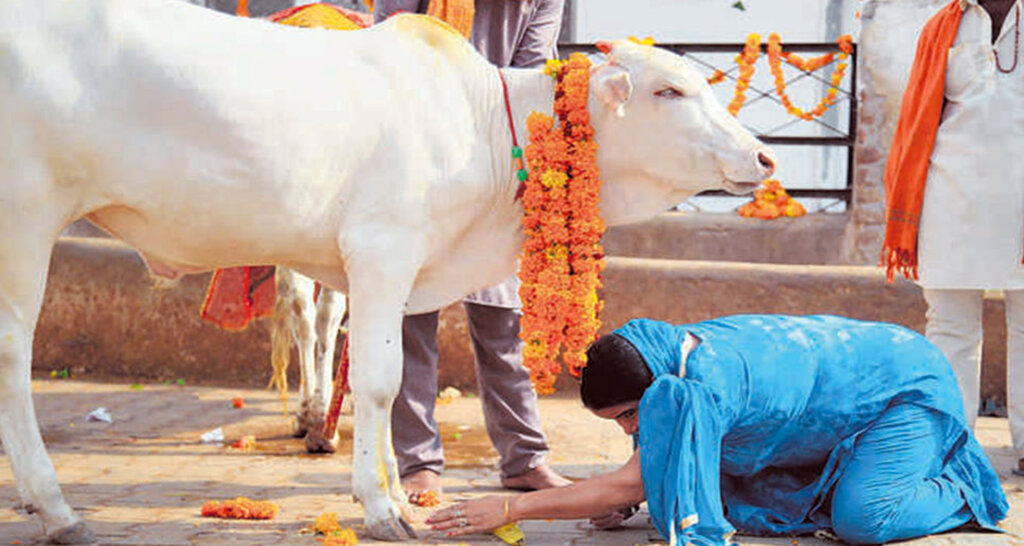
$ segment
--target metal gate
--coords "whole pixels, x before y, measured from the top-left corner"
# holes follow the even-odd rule
[[[847,209],[852,193],[854,143],[856,138],[857,101],[855,92],[857,79],[856,44],[848,60],[849,66],[839,86],[835,102],[826,114],[809,122],[786,113],[776,92],[765,54],[766,46],[762,44],[760,57],[755,65],[756,72],[746,93],[747,99],[736,118],[762,141],[774,147],[780,156],[800,157],[792,150],[805,149],[804,155],[820,165],[790,170],[798,172],[800,180],[782,180],[789,194],[805,203],[809,211],[839,212]],[[686,57],[692,65],[708,77],[721,70],[725,81],[712,87],[723,104],[729,102],[739,69],[733,59],[745,48],[743,43],[703,43],[699,44],[670,43],[657,45]],[[814,72],[807,72],[783,62],[787,93],[795,95],[794,102],[806,103],[817,100],[830,87],[829,72],[836,61]],[[701,193],[680,206],[684,209],[729,211],[750,199],[731,196],[720,189]],[[783,50],[802,55],[816,55],[838,50],[834,42],[783,44]],[[571,52],[597,53],[592,44],[559,44],[560,54],[567,57]],[[780,162],[780,171],[786,168],[786,159]]]

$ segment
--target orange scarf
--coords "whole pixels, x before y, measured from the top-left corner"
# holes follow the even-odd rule
[[[958,32],[962,13],[959,0],[953,0],[926,23],[920,35],[909,79],[903,97],[898,122],[886,164],[885,177],[886,212],[885,217],[885,234],[882,252],[882,264],[886,269],[887,281],[892,282],[897,272],[908,278],[917,279],[917,249],[919,221],[928,169],[942,112],[948,51],[953,45]]]
[[[426,14],[442,20],[449,24],[469,40],[471,35],[475,11],[475,0],[431,0],[427,9]]]

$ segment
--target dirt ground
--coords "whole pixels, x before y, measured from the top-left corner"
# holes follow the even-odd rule
[[[373,543],[362,530],[360,508],[351,498],[351,415],[342,418],[343,444],[337,455],[307,455],[300,440],[290,437],[291,418],[283,416],[281,399],[269,391],[168,385],[133,385],[44,378],[33,383],[41,430],[55,464],[66,498],[90,525],[103,544],[132,545],[319,544],[306,528],[323,512],[336,512],[343,526],[352,526],[363,543]],[[615,424],[594,418],[575,399],[564,395],[543,398],[539,404],[552,451],[549,462],[564,475],[577,480],[614,468],[628,457],[632,445]],[[439,407],[436,415],[442,427],[448,464],[444,479],[445,501],[490,494],[509,494],[500,487],[496,456],[484,431],[479,400],[466,396]],[[1009,471],[1014,460],[1005,419],[981,418],[977,434],[997,468],[1011,502],[1011,516],[1002,524],[1010,532],[1004,535],[954,533],[925,538],[907,544],[1024,544],[1024,483]],[[623,531],[597,531],[584,521],[534,521],[521,523],[529,544],[617,545],[661,542],[645,511],[638,514]],[[41,525],[18,509],[18,497],[5,455],[0,460],[0,544],[41,544]],[[238,496],[274,501],[281,510],[276,518],[266,521],[230,521],[199,517],[202,502]],[[477,535],[457,542],[431,532],[421,521],[428,512],[422,508],[415,525],[422,544],[501,544],[493,535]],[[829,542],[811,537],[773,539],[738,537],[739,543],[754,545],[823,545]],[[218,427],[224,431],[226,445],[201,444],[200,435]],[[86,422],[85,415],[102,405],[110,412],[114,423]],[[257,445],[249,452],[228,446],[245,435],[255,435]],[[232,408],[233,397],[243,397],[243,409]]]

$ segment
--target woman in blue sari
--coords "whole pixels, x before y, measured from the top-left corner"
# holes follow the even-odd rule
[[[797,535],[827,528],[849,543],[874,544],[948,531],[968,524],[994,531],[1009,507],[995,472],[967,425],[956,380],[944,355],[921,336],[900,326],[827,316],[746,315],[677,326],[645,319],[634,320],[591,345],[580,388],[584,405],[601,417],[615,419],[638,443],[633,457],[619,470],[560,488],[508,497],[486,497],[437,511],[427,522],[458,535],[489,530],[514,520],[595,517],[646,500],[656,529],[672,544],[729,544],[736,529],[751,535]]]

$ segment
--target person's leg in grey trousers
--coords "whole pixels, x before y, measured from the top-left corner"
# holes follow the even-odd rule
[[[466,302],[465,307],[474,348],[477,380],[487,430],[493,445],[501,456],[500,469],[503,477],[517,476],[543,464],[548,449],[541,425],[536,395],[531,386],[529,372],[522,364],[521,343],[519,336],[520,310]]]
[[[429,470],[440,475],[443,469],[443,453],[441,439],[434,413],[437,391],[437,344],[438,312],[406,316],[403,320],[403,349],[404,357],[402,387],[394,402],[392,412],[392,438],[401,477],[423,470]]]

